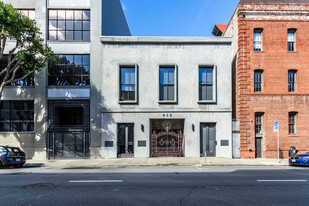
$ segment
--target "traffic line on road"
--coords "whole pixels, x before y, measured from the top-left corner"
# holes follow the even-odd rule
[[[259,182],[307,182],[307,180],[256,180]]]
[[[72,183],[120,183],[124,181],[122,180],[72,180],[68,182]]]

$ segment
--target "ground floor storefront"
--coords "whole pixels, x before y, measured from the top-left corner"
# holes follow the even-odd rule
[[[162,114],[163,113],[112,113],[108,112],[102,114],[102,144],[101,157],[106,158],[139,157],[199,157],[207,155],[213,157],[232,157],[232,128],[231,113],[227,112],[215,113],[198,112],[194,113],[175,112]]]

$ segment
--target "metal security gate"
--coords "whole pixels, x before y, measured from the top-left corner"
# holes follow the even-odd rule
[[[47,159],[66,159],[85,158],[89,157],[90,137],[90,117],[89,106],[90,104],[88,100],[83,101],[48,101],[48,131],[46,145],[47,143]]]
[[[183,135],[181,130],[179,133],[167,131],[164,131],[157,134],[152,134],[152,151],[151,156],[154,157],[182,157],[183,155]]]
[[[89,157],[90,134],[91,133],[81,132],[50,132],[48,135],[48,142],[47,140],[48,148],[48,158],[51,159],[55,159],[76,158],[85,158]]]

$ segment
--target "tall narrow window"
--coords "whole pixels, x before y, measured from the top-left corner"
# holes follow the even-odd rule
[[[49,12],[49,40],[75,41],[90,41],[90,10],[58,10],[50,9]]]
[[[255,132],[256,136],[263,136],[263,113],[256,113],[255,116]]]
[[[262,34],[263,30],[261,29],[254,29],[254,51],[262,51]]]
[[[288,91],[291,92],[295,92],[296,90],[296,73],[298,73],[294,70],[290,70],[288,73]]]
[[[294,29],[289,29],[288,32],[288,51],[296,51],[296,30]]]
[[[175,101],[175,92],[176,94],[175,87],[176,83],[175,76],[175,69],[173,66],[172,68],[160,67],[160,83],[159,100],[162,101]]]
[[[297,113],[295,112],[289,112],[289,135],[295,135],[296,133],[296,117]]]
[[[213,100],[213,68],[199,68],[199,100],[202,101]]]
[[[136,71],[135,66],[133,67],[120,67],[120,101],[136,101]]]
[[[254,72],[254,91],[257,92],[262,92],[263,90],[263,71],[260,71],[258,70]]]

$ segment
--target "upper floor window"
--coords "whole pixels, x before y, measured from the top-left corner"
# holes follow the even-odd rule
[[[58,10],[50,9],[49,12],[49,40],[75,41],[90,41],[90,10]]]
[[[137,88],[136,81],[137,76],[136,73],[136,67],[134,66],[121,66],[120,69],[120,101],[123,102],[129,102],[136,101],[136,86]]]
[[[289,112],[289,135],[295,135],[296,133],[296,117],[297,113],[295,112]]]
[[[31,20],[35,20],[35,10],[31,9],[18,9],[18,12],[23,15],[27,17]]]
[[[49,85],[57,86],[70,85],[81,86],[90,85],[90,55],[58,55],[57,58],[58,64],[49,64],[48,72],[49,74]]]
[[[211,67],[200,67],[199,70],[199,101],[202,101],[213,100],[213,91],[214,85],[213,76],[213,68]]]
[[[34,86],[34,75],[30,75],[25,78],[25,79],[17,81],[10,83],[7,85],[5,86]],[[1,71],[6,68],[6,67],[8,64],[8,55],[3,55],[2,59],[0,61],[0,71]],[[26,75],[25,71],[21,68],[17,71],[15,78],[16,80],[21,78]],[[1,81],[4,77],[4,75],[1,75],[0,77]],[[12,73],[9,77],[10,78],[12,77]],[[14,66],[13,64],[12,67]]]
[[[263,136],[263,113],[255,113],[255,135],[258,136]]]
[[[263,71],[257,70],[255,71],[254,72],[254,92],[262,92],[263,90]]]
[[[288,51],[296,51],[296,30],[294,29],[289,29],[288,32]]]
[[[288,91],[291,92],[296,92],[296,75],[297,71],[293,70],[289,70],[291,71],[288,71]]]
[[[261,29],[254,29],[254,51],[262,51],[262,34],[263,30]]]
[[[159,92],[159,100],[162,101],[171,101],[175,102],[176,100],[176,76],[175,67],[160,67],[159,76],[160,74],[159,81],[160,85]]]
[[[0,104],[0,131],[3,132],[29,132],[34,131],[34,101],[1,101]]]

